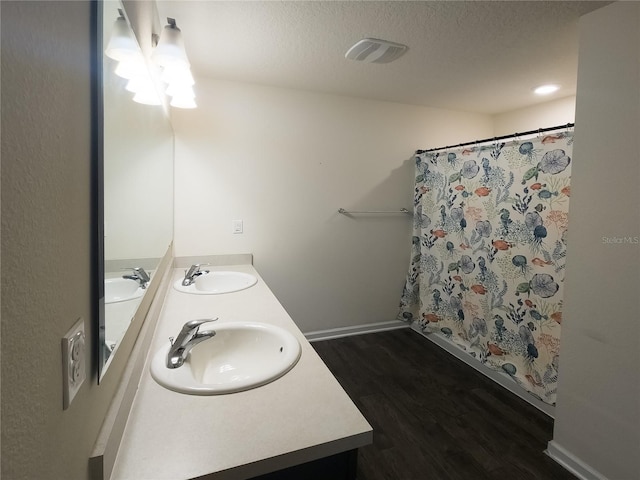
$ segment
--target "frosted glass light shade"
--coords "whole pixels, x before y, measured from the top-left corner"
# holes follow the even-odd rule
[[[184,47],[184,43],[181,31],[178,27],[168,25],[163,28],[158,44],[152,55],[152,60],[162,67],[173,66],[180,66],[188,68],[190,66],[186,52]]]
[[[134,36],[125,18],[121,16],[115,21],[109,41],[105,53],[108,57],[118,61],[125,61],[135,58],[139,53],[139,48]]]

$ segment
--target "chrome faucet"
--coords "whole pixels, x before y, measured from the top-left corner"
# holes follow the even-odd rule
[[[146,289],[150,280],[150,277],[146,271],[141,267],[129,267],[124,270],[132,270],[132,275],[123,275],[122,278],[127,279],[138,281],[142,289]]]
[[[206,263],[204,264],[193,264],[189,269],[185,271],[185,275],[181,285],[188,286],[195,282],[195,278],[200,275],[205,274],[210,272],[207,270],[201,270],[201,266],[205,266],[210,264]]]
[[[204,323],[216,321],[218,317],[210,319],[202,319],[190,321],[184,324],[176,339],[170,338],[171,346],[167,355],[166,364],[167,368],[173,369],[181,367],[184,363],[191,349],[199,343],[214,336],[216,332],[212,330],[199,332],[199,327]]]

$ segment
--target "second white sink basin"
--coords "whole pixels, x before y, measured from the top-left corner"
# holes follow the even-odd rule
[[[249,288],[257,283],[257,278],[253,275],[245,273],[232,271],[213,271],[197,276],[194,283],[188,286],[182,285],[182,279],[178,279],[174,284],[175,289],[181,292],[195,294],[223,294],[243,290]]]
[[[109,278],[104,280],[105,288],[105,303],[107,304],[127,301],[139,298],[145,293],[145,290],[141,288],[139,283],[135,280],[122,278]]]
[[[215,322],[201,325],[200,331],[215,330],[216,335],[194,346],[181,367],[171,369],[166,366],[167,355],[170,347],[169,342],[157,351],[151,362],[151,375],[160,385],[177,392],[195,395],[212,395],[232,393],[259,387],[273,381],[287,373],[299,360],[301,353],[301,347],[294,335],[282,328],[263,323],[251,322],[235,322],[221,323]]]

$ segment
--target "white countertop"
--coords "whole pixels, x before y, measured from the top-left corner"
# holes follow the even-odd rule
[[[178,292],[170,286],[151,347],[111,476],[111,480],[169,480],[192,479],[206,475],[212,479],[244,479],[367,445],[372,442],[372,429],[252,266],[247,264],[223,267],[210,267],[209,270],[230,270],[250,273],[258,277],[258,283],[249,289],[224,295],[194,295]],[[173,392],[157,384],[149,373],[149,358],[171,336],[176,336],[185,321],[219,316],[218,322],[257,321],[285,328],[294,334],[302,346],[301,358],[291,371],[273,382],[258,388],[233,394],[210,396],[194,396]],[[172,283],[185,274],[176,268],[171,278]]]

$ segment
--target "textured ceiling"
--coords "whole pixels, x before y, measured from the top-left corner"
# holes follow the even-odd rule
[[[576,86],[579,17],[610,2],[578,1],[294,1],[212,1],[158,0],[160,18],[173,17],[183,32],[195,79],[206,77],[247,82],[481,113],[495,114],[574,94]],[[364,37],[380,38],[408,45],[409,51],[397,61],[387,64],[367,64],[343,58],[349,47]],[[532,94],[532,87],[548,82],[561,84],[562,89],[551,97],[537,97]]]

